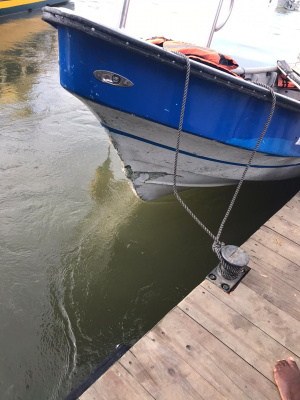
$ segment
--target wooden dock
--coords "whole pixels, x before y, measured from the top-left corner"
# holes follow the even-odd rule
[[[207,281],[203,282],[196,288],[139,341],[80,397],[81,400],[140,400],[144,399],[183,400],[195,399],[208,400],[267,400],[280,400],[273,376],[273,367],[277,360],[293,356],[300,367],[300,191],[294,198],[257,231],[243,246],[250,256],[251,261],[249,265],[252,269],[235,291],[230,296]]]

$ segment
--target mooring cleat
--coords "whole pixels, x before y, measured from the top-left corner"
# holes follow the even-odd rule
[[[225,261],[234,266],[241,267],[247,266],[249,262],[249,257],[246,251],[241,248],[237,246],[232,245],[228,245],[221,248],[221,254]]]
[[[247,265],[249,262],[249,257],[247,253],[242,248],[232,245],[228,245],[221,248],[221,254],[223,259],[216,268],[207,275],[206,279],[220,288],[227,293],[231,293],[238,285],[241,281],[247,274],[251,270]]]

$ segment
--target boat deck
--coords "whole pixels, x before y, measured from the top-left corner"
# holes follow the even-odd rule
[[[252,269],[235,291],[230,296],[207,281],[203,282],[197,287],[136,344],[80,397],[81,400],[116,399],[129,400],[154,399],[187,400],[191,399],[214,400],[234,399],[241,400],[279,400],[280,396],[275,385],[273,375],[273,367],[277,360],[293,356],[300,366],[300,192],[256,232],[243,246],[252,259],[249,265]]]

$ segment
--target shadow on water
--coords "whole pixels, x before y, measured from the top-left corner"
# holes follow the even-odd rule
[[[150,203],[145,203],[136,198],[126,181],[116,181],[112,170],[109,149],[108,156],[102,165],[98,167],[90,187],[90,194],[95,202],[95,207],[77,227],[71,242],[65,246],[61,264],[57,269],[51,280],[50,290],[52,294],[58,282],[62,285],[59,297],[53,303],[57,306],[62,299],[64,310],[59,312],[68,316],[67,329],[71,329],[69,339],[72,343],[72,355],[68,368],[69,374],[60,389],[64,395],[87,377],[91,372],[115,347],[119,343],[133,344],[197,285],[203,280],[208,272],[215,266],[217,261],[211,249],[212,241],[191,218],[172,196]],[[245,183],[225,228],[222,239],[228,244],[241,244],[298,191],[300,187],[300,178],[295,180],[266,183]],[[182,197],[195,213],[212,231],[216,232],[227,208],[234,191],[234,187],[198,189],[182,193]],[[60,280],[54,275],[60,273]]]

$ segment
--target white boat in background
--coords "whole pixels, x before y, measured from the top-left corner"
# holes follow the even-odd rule
[[[278,0],[277,8],[278,7],[284,8],[290,11],[292,11],[299,10],[300,4],[299,0]]]
[[[12,14],[14,14],[26,11],[30,12],[36,9],[40,9],[45,6],[57,6],[65,4],[70,0],[0,0],[0,17]]]

